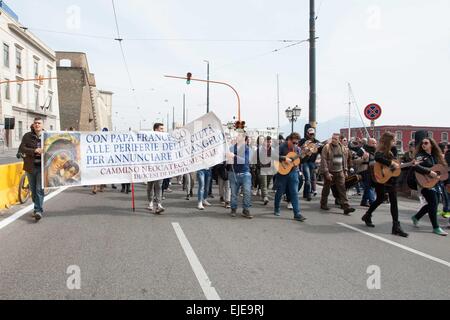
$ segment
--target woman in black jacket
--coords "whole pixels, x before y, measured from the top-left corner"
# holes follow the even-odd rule
[[[430,169],[437,164],[447,165],[441,150],[435,141],[431,138],[426,138],[417,146],[416,153],[416,160],[418,163],[414,168],[417,173],[429,175],[434,178],[438,177],[438,174]],[[424,215],[428,214],[433,227],[433,233],[442,236],[447,236],[448,234],[439,226],[437,218],[438,198],[439,191],[436,189],[440,187],[438,185],[430,189],[419,187],[420,192],[427,202],[412,219],[414,226],[418,227],[419,221]]]
[[[376,227],[372,222],[372,213],[384,202],[386,193],[389,193],[390,209],[393,222],[392,234],[404,237],[408,237],[408,234],[403,231],[400,225],[399,218],[396,185],[396,178],[392,178],[385,184],[376,183],[375,188],[377,196],[375,202],[372,203],[369,209],[362,219],[368,227]],[[399,163],[392,161],[397,159],[397,151],[395,145],[395,135],[389,132],[387,132],[382,135],[379,145],[375,154],[375,161],[393,169],[398,169]]]

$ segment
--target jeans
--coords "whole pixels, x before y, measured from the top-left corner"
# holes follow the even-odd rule
[[[202,169],[204,170],[197,171],[198,191],[198,202],[202,202],[206,200],[207,196],[208,196],[209,184],[211,180],[210,178],[211,176],[211,171],[208,169]]]
[[[32,200],[34,204],[34,211],[39,213],[43,213],[44,193],[44,189],[42,188],[41,175],[41,167],[39,166],[34,166],[33,169],[32,173],[27,173],[27,175],[31,192]]]
[[[148,201],[151,202],[155,201],[156,204],[161,204],[162,196],[162,180],[157,180],[159,181],[152,181],[147,183],[147,191]]]
[[[242,186],[244,196],[243,203],[243,208],[247,210],[252,207],[251,198],[252,180],[252,176],[250,172],[244,173],[236,173],[230,170],[228,174],[231,190],[231,209],[238,209],[238,202],[239,192]]]
[[[225,202],[230,203],[231,199],[230,188],[230,184],[229,180],[223,180],[219,175],[218,179],[219,189],[219,196],[224,199]]]
[[[275,203],[275,213],[280,213],[280,206],[282,197],[285,192],[287,193],[292,204],[295,218],[301,217],[300,210],[300,203],[298,197],[299,174],[297,170],[293,170],[290,174],[285,176],[281,175],[277,175],[276,181],[277,187],[276,186]]]
[[[442,192],[443,210],[444,212],[448,212],[450,211],[449,204],[449,195],[447,191],[446,192],[446,187],[443,183],[440,184]]]
[[[431,189],[422,189],[421,192],[423,196],[426,200],[427,201],[427,205],[423,206],[420,210],[415,216],[416,219],[419,220],[425,215],[428,213],[431,223],[434,229],[438,228],[439,226],[437,218],[438,198],[437,192]]]
[[[315,163],[313,162],[306,162],[302,164],[302,169],[304,177],[305,183],[303,195],[304,199],[305,198],[311,197],[311,195],[313,191],[313,183],[315,180],[315,171],[314,173],[315,167]]]
[[[364,190],[362,201],[364,204],[368,202],[371,206],[372,205],[373,201],[374,203],[376,198],[374,189],[371,185],[371,177],[369,171],[365,171],[361,173],[362,178],[362,182]]]

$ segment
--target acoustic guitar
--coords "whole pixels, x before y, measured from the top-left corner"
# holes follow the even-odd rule
[[[290,158],[293,162],[289,163],[285,161],[274,161],[274,163],[275,167],[279,174],[284,176],[289,174],[292,170],[295,167],[299,166],[301,163],[300,155],[299,155],[295,152],[291,152],[286,155],[286,158]]]
[[[413,166],[415,162],[406,163],[402,164],[398,161],[393,159],[393,163],[397,163],[400,167],[397,169],[393,169],[378,162],[376,162],[373,166],[373,171],[374,177],[376,182],[380,184],[384,184],[388,182],[391,178],[395,177],[399,177],[401,174],[401,169],[406,168]]]
[[[437,164],[431,168],[431,170],[437,173],[439,177],[433,178],[427,174],[421,174],[417,172],[416,171],[416,175],[417,183],[423,188],[425,188],[430,189],[436,186],[436,184],[440,181],[445,181],[449,178],[448,172],[448,168],[445,166],[441,164]]]

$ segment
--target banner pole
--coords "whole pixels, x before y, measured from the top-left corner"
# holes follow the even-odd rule
[[[135,183],[131,184],[132,192],[132,209],[134,213],[135,211],[135,189],[134,184]]]

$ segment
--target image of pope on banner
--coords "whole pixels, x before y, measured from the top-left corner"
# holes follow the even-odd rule
[[[44,173],[43,175],[44,179],[43,183],[45,188],[57,188],[67,186],[79,185],[81,180],[80,159],[81,161],[80,146],[80,133],[44,133],[44,162],[43,167]]]

